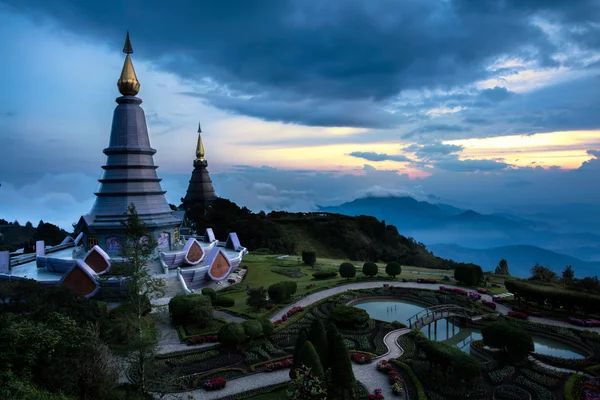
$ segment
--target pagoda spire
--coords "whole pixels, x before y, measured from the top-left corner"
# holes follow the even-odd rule
[[[125,44],[123,50],[124,53],[127,54],[120,77],[117,83],[118,88],[120,93],[125,96],[134,96],[138,93],[140,88],[140,84],[137,78],[130,56],[133,52],[130,40],[129,32],[127,32],[126,37]]]
[[[196,150],[196,161],[205,161],[205,153],[201,136],[202,131],[201,130],[201,126],[199,122],[198,133],[198,138]]]

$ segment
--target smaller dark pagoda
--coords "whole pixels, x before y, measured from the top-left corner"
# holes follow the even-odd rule
[[[201,136],[202,133],[200,124],[199,123],[198,134],[198,138],[196,150],[196,158],[193,164],[194,168],[189,184],[186,195],[183,199],[183,207],[185,210],[189,210],[193,207],[200,205],[205,206],[208,202],[217,199],[207,167],[208,163],[204,157],[204,148]]]

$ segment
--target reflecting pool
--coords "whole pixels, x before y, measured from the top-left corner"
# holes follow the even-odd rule
[[[376,300],[372,301],[368,300],[355,304],[352,306],[366,310],[371,318],[389,322],[398,321],[408,325],[408,319],[423,309],[422,306],[405,301],[395,300]],[[462,328],[445,319],[437,320],[437,330],[433,323],[420,329],[429,339],[446,343],[450,345],[455,346],[466,352],[470,351],[469,342],[483,338],[479,329]],[[532,335],[533,340],[536,353],[560,357],[578,359],[586,357],[575,349],[565,344],[554,340]]]

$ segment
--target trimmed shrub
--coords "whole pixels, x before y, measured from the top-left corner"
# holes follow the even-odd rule
[[[375,263],[371,262],[367,262],[363,264],[362,272],[363,274],[370,277],[376,276],[379,272],[378,267]]]
[[[352,264],[348,262],[345,262],[340,265],[339,269],[339,273],[341,277],[348,279],[352,278],[356,276],[356,267]]]
[[[253,340],[259,337],[263,334],[262,326],[259,321],[255,320],[246,320],[241,323],[242,326],[245,334],[250,340]]]
[[[291,380],[296,376],[295,370],[301,367],[300,352],[305,343],[308,339],[308,333],[305,329],[301,329],[297,337],[293,353],[293,363],[290,369],[289,375]]]
[[[473,264],[458,264],[455,268],[454,277],[457,281],[462,283],[468,286],[472,286],[478,284],[483,278],[483,272],[481,267],[477,265]]]
[[[223,307],[231,307],[235,305],[235,301],[233,298],[224,296],[219,296],[221,297],[217,297],[213,302],[213,305]]]
[[[274,330],[273,324],[268,319],[264,318],[260,318],[256,320],[261,324],[262,330],[264,336],[269,336]]]
[[[391,262],[386,265],[386,273],[394,278],[398,275],[400,275],[402,271],[401,265],[397,262]]]
[[[303,251],[302,254],[302,261],[306,264],[312,266],[316,265],[316,252],[314,251]]]
[[[209,296],[198,294],[190,294],[188,295],[180,294],[173,297],[169,302],[169,311],[174,325],[180,325],[188,323],[204,326],[208,324],[213,319],[212,312],[213,314],[212,304]]]
[[[293,281],[282,281],[281,283],[285,286],[288,294],[288,296],[294,295],[296,293],[297,289],[297,283]]]
[[[513,323],[495,321],[486,325],[482,330],[483,341],[485,345],[505,351],[511,358],[518,360],[524,359],[529,353],[534,351],[534,345],[531,335],[521,327]]]
[[[220,343],[227,345],[236,346],[244,342],[246,338],[246,335],[244,329],[241,324],[237,323],[228,323],[222,327],[219,331],[217,336]]]
[[[312,322],[310,326],[309,334],[311,342],[315,348],[319,356],[322,365],[325,371],[329,366],[329,362],[328,351],[329,351],[327,338],[323,324],[319,318],[315,318]]]
[[[270,300],[276,303],[280,303],[285,301],[288,297],[287,292],[287,288],[280,282],[281,283],[276,283],[269,286],[268,289],[268,294],[270,298]]]
[[[217,297],[217,294],[215,290],[211,288],[203,288],[201,292],[204,295],[210,297],[211,300],[214,306],[214,303]]]
[[[303,345],[299,353],[299,364],[311,368],[311,376],[318,378],[322,381],[324,380],[325,376],[324,370],[319,357],[312,343],[308,339]]]
[[[312,274],[315,279],[326,279],[331,278],[337,276],[338,273],[334,271],[319,271]]]
[[[342,328],[351,329],[358,327],[364,326],[369,320],[369,314],[365,310],[358,308],[350,307],[343,305],[339,304],[334,307],[329,314],[329,318],[335,323],[338,328]]]

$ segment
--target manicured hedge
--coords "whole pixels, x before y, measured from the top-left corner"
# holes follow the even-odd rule
[[[326,279],[335,277],[338,273],[335,271],[320,271],[313,273],[313,277],[316,279]]]
[[[564,387],[564,400],[579,400],[581,396],[578,396],[577,392],[584,384],[586,377],[582,375],[578,374],[574,374],[569,377]]]
[[[350,307],[341,304],[337,304],[331,311],[329,315],[330,319],[335,323],[338,328],[343,329],[343,328],[350,329],[362,326],[366,324],[370,320],[368,313],[364,310],[358,308]]]
[[[412,370],[408,365],[401,361],[395,360],[391,360],[390,362],[398,367],[404,371],[409,377],[415,387],[417,391],[417,400],[427,400],[427,396],[424,388],[421,382]]]
[[[174,325],[190,324],[206,324],[208,320],[212,320],[212,303],[209,296],[198,294],[190,294],[188,295],[180,294],[173,297],[169,302],[169,311]]]
[[[235,305],[235,301],[233,298],[224,296],[218,296],[213,302],[214,305],[222,307],[231,307]]]
[[[562,306],[567,309],[580,308],[587,312],[594,312],[600,309],[600,296],[584,292],[560,288],[554,285],[550,285],[532,284],[526,281],[514,280],[507,280],[504,285],[508,291],[514,294],[516,299],[522,298],[528,301],[532,301],[540,304],[546,302],[550,303],[555,308]]]

